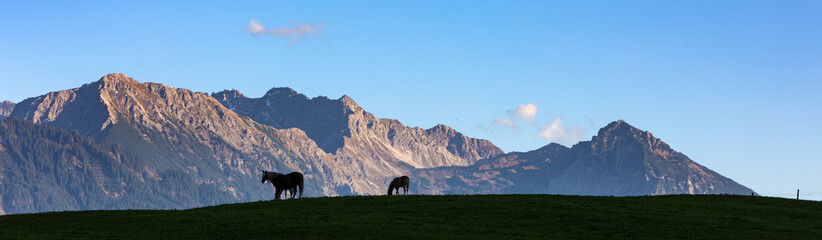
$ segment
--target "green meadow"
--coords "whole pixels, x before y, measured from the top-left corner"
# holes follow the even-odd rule
[[[136,210],[57,212],[0,216],[0,239],[279,239],[552,239],[822,239],[822,202],[760,197],[720,195],[631,197],[608,197],[541,195],[456,195],[434,196],[411,195],[397,196],[329,197],[243,203],[184,210]]]

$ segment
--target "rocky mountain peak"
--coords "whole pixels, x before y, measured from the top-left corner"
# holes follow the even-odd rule
[[[276,87],[271,89],[265,94],[263,98],[293,98],[295,97],[301,99],[308,100],[310,99],[306,96],[290,88],[286,87]]]
[[[623,120],[619,120],[610,123],[604,127],[599,130],[598,135],[602,136],[603,135],[611,135],[617,133],[622,133],[620,134],[629,133],[635,129],[637,128],[635,128]]]
[[[212,96],[219,100],[224,100],[240,98],[248,98],[243,94],[236,89],[232,89],[230,90],[226,89],[217,93],[212,93]]]
[[[671,154],[678,153],[671,149],[668,145],[660,139],[653,136],[650,132],[641,130],[634,127],[622,120],[619,120],[611,123],[599,130],[598,135],[591,140],[594,148],[613,148],[618,143],[628,144],[624,140],[633,140],[630,142],[638,143],[645,147],[646,147],[658,154],[667,156]]]
[[[623,120],[619,120],[610,123],[604,127],[599,130],[597,135],[592,138],[591,142],[595,148],[608,147],[613,147],[615,143],[616,143],[622,140],[635,139],[637,133],[641,133],[642,131],[632,126]]]
[[[443,134],[447,136],[452,136],[456,134],[457,132],[452,128],[446,125],[440,124],[437,125],[427,130],[427,131],[432,134]]]
[[[229,90],[227,89],[217,93],[213,93],[210,95],[221,103],[226,107],[230,109],[235,109],[236,101],[241,100],[245,100],[250,99],[237,90],[233,89]]]
[[[26,99],[16,104],[10,116],[31,120],[32,122],[40,124],[45,124],[69,130],[75,130],[87,136],[93,136],[112,122],[114,116],[107,102],[102,96],[105,89],[111,89],[118,81],[115,79],[129,79],[122,74],[110,74],[95,82],[85,84],[78,88],[70,89],[47,93],[43,95]],[[65,119],[72,119],[70,122]]]
[[[338,101],[342,102],[343,106],[348,110],[350,110],[354,112],[358,112],[363,111],[362,107],[359,106],[351,97],[347,95],[343,95],[342,97],[337,100]]]
[[[102,88],[109,88],[114,87],[114,88],[118,87],[119,83],[124,83],[129,85],[138,84],[140,83],[122,73],[111,73],[101,78],[96,82],[94,83],[100,84]]]
[[[551,142],[553,143],[551,143],[536,150],[533,151],[535,151],[539,154],[550,153],[557,153],[557,152],[569,150],[570,148],[567,147],[557,143],[556,143]]]
[[[455,165],[467,165],[479,159],[502,154],[502,151],[487,140],[469,138],[444,125],[439,125],[429,129],[407,127],[397,120],[379,118],[367,112],[348,95],[344,95],[336,100],[321,96],[310,99],[290,88],[273,88],[264,96],[259,98],[228,100],[219,96],[215,96],[223,105],[260,123],[277,128],[298,128],[304,131],[308,137],[315,141],[319,147],[327,153],[334,154],[341,150],[343,155],[353,158],[377,158],[404,162],[415,167],[429,167]]]
[[[615,121],[602,128],[592,140],[579,142],[570,149],[558,144],[553,143],[536,150],[527,152],[513,152],[482,160],[471,166],[415,170],[411,175],[420,179],[411,188],[420,189],[425,185],[419,183],[434,183],[436,187],[429,187],[423,191],[430,193],[464,192],[469,193],[544,193],[551,194],[628,196],[636,195],[689,194],[752,194],[752,190],[696,163],[683,154],[673,150],[665,143],[648,132],[635,128],[624,121]]]

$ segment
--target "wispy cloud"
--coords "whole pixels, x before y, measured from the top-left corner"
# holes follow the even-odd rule
[[[499,125],[501,125],[509,129],[515,130],[519,130],[519,126],[511,120],[501,117],[497,117],[499,118],[494,119],[493,123]]]
[[[563,119],[558,117],[557,116],[550,124],[541,126],[537,137],[542,137],[548,140],[566,145],[572,145],[582,140],[585,133],[581,128],[577,127],[567,128],[562,125]]]
[[[250,19],[249,25],[243,30],[253,36],[270,35],[277,37],[289,38],[289,43],[293,43],[308,36],[315,35],[322,36],[325,27],[321,24],[310,25],[310,24],[295,23],[288,27],[281,27],[270,29],[267,28],[261,24],[255,19]]]
[[[538,109],[536,105],[532,103],[527,103],[529,104],[519,105],[516,109],[512,110],[508,110],[507,113],[511,116],[526,122],[532,123],[536,120],[536,116],[537,112]]]
[[[256,36],[264,33],[265,29],[257,20],[253,19],[251,19],[248,27],[243,30],[255,36]]]
[[[516,130],[520,130],[520,127],[518,123],[526,122],[527,123],[533,123],[536,121],[537,107],[534,103],[529,103],[517,106],[514,110],[507,110],[506,112],[509,117],[498,117],[493,120],[493,125],[500,126],[504,127],[505,129]]]

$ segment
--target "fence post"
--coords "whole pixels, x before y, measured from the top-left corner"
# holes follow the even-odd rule
[[[797,200],[799,200],[799,189],[797,189]]]

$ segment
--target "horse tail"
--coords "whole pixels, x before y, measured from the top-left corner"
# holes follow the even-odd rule
[[[304,191],[304,183],[303,178],[301,175],[300,177],[298,186],[299,198],[302,198],[302,195]]]

